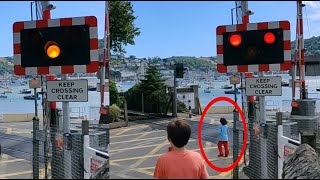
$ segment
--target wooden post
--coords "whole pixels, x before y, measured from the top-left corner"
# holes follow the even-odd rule
[[[127,126],[129,126],[128,117],[127,104],[126,100],[124,100],[124,117],[126,125]]]

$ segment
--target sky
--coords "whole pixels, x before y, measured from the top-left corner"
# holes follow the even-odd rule
[[[138,17],[134,24],[142,30],[140,36],[135,39],[135,45],[126,46],[127,56],[134,55],[137,57],[153,57],[158,56],[162,58],[173,56],[194,56],[198,57],[203,56],[216,56],[216,44],[215,40],[216,32],[216,27],[220,25],[231,25],[231,8],[235,7],[234,1],[162,1],[134,1],[133,6],[135,13]],[[17,21],[27,21],[31,20],[30,1],[18,1],[14,2],[10,1],[1,1],[0,4],[0,43],[0,57],[13,55],[12,51],[12,24]],[[272,21],[289,20],[291,24],[291,39],[295,41],[296,1],[249,1],[249,9],[255,13],[250,18],[250,22],[254,23]],[[103,38],[104,24],[104,14],[105,9],[103,1],[80,1],[76,2],[66,1],[51,1],[57,8],[51,12],[52,18],[72,17],[93,15],[97,17],[98,21],[98,34],[99,38]],[[314,1],[305,1],[306,6],[304,9],[304,37],[307,38],[320,35],[320,2]]]

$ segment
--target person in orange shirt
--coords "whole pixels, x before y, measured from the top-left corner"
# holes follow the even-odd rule
[[[191,135],[191,130],[190,126],[186,121],[182,120],[174,120],[169,123],[167,127],[167,132],[168,140],[171,146],[168,148],[168,152],[160,156],[157,162],[154,173],[154,178],[161,179],[208,179],[208,173],[205,164],[204,160],[199,153],[188,150],[185,147],[187,144]]]

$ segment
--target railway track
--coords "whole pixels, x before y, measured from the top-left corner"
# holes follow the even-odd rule
[[[0,137],[1,153],[7,154],[11,156],[28,160],[32,160],[32,139],[23,137],[19,137],[12,135],[1,133],[0,132]]]

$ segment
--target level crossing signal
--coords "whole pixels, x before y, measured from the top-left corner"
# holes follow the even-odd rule
[[[275,64],[284,62],[283,39],[283,29],[271,29],[269,30],[257,30],[247,31],[225,32],[223,35],[223,39],[224,43],[223,47],[224,55],[224,60],[223,64],[226,66],[233,65],[240,65],[263,64]]]
[[[85,65],[90,64],[90,46],[89,31],[89,27],[81,25],[79,26],[53,27],[44,28],[24,29],[21,33],[21,63],[23,67],[40,67],[53,66],[76,65]]]
[[[217,27],[217,45],[218,71],[222,73],[231,72],[250,72],[273,71],[283,71],[288,70],[292,67],[291,56],[290,25],[288,21],[279,21],[277,22],[255,23],[238,25],[220,26]]]
[[[176,78],[183,78],[184,76],[184,65],[181,63],[176,63],[175,66],[175,74]]]
[[[13,23],[13,32],[14,36],[13,40],[14,46],[14,73],[17,75],[34,75],[57,74],[90,73],[98,72],[99,66],[98,39],[97,34],[97,18],[92,16],[67,18],[43,20],[20,22]]]

